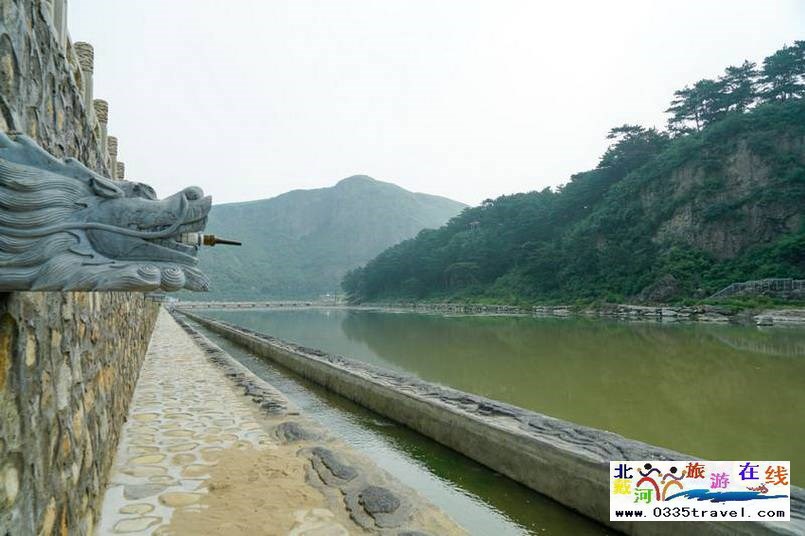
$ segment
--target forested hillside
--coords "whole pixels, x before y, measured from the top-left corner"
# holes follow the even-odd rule
[[[343,279],[343,287],[353,302],[393,299],[489,299],[513,303],[588,300],[667,302],[702,298],[731,282],[766,277],[805,277],[805,99],[805,40],[767,57],[759,67],[749,62],[728,69],[716,80],[702,80],[675,93],[667,131],[627,124],[610,130],[611,144],[595,169],[577,174],[559,188],[499,197],[466,210],[438,230],[428,230],[381,253],[364,267],[352,271]]]
[[[201,294],[187,293],[181,299],[209,300],[237,300],[315,298],[322,294],[338,292],[340,280],[348,270],[365,262],[389,246],[411,237],[422,229],[439,227],[464,208],[463,204],[443,197],[411,192],[390,183],[378,181],[366,176],[354,176],[342,180],[332,187],[307,190],[295,190],[270,199],[213,206],[207,226],[208,232],[243,241],[243,247],[218,247],[206,249],[200,257],[200,267],[211,279],[210,293]]]

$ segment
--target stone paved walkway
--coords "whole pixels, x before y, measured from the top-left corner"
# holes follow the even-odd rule
[[[301,414],[281,394],[189,326],[182,327],[163,309],[159,314],[114,461],[96,533],[100,535],[127,534],[165,536],[249,535],[344,536],[351,534],[408,535],[460,535],[466,533],[439,510]]]
[[[260,417],[248,399],[236,392],[231,384],[173,319],[163,310],[160,314],[123,431],[105,496],[97,534],[180,534],[185,531],[172,528],[170,522],[177,512],[199,510],[209,487],[204,485],[219,464],[223,453],[231,463],[232,452],[242,451],[245,457],[278,448],[261,426]],[[296,534],[348,534],[347,530],[331,520],[336,515],[324,508],[288,512],[297,523],[291,530]],[[296,484],[302,492],[313,493],[302,479]],[[308,532],[306,526],[320,531]],[[284,532],[267,530],[264,534]]]

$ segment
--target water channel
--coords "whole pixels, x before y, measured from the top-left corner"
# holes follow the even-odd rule
[[[805,329],[767,328],[696,324],[633,323],[599,320],[510,317],[449,316],[350,309],[304,308],[300,309],[224,310],[203,311],[204,316],[221,319],[301,344],[402,371],[429,380],[583,424],[614,431],[623,435],[709,459],[789,459],[795,467],[805,460],[801,447],[805,436]],[[412,487],[419,490],[476,534],[602,534],[607,530],[448,449],[249,354],[241,348],[206,332],[231,354],[281,390],[308,413]]]

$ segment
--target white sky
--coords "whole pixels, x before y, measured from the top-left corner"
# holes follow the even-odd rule
[[[413,190],[443,195],[475,205],[486,197],[537,189],[567,181],[571,173],[594,167],[605,146],[607,129],[625,122],[662,126],[673,91],[701,78],[718,76],[726,65],[761,59],[786,43],[805,38],[805,0],[592,1],[408,0],[68,0],[71,39],[95,45],[95,96],[110,101],[110,133],[120,138],[120,159],[126,162],[128,178],[148,182],[163,196],[192,183],[203,187],[218,203],[265,198],[293,189],[328,186],[349,175],[366,174]]]

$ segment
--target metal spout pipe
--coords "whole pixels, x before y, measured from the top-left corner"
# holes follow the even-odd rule
[[[239,241],[227,239],[219,238],[214,235],[194,232],[188,233],[181,233],[179,241],[184,244],[199,246],[203,245],[210,246],[215,246],[216,244],[233,245],[239,246],[243,244]]]

